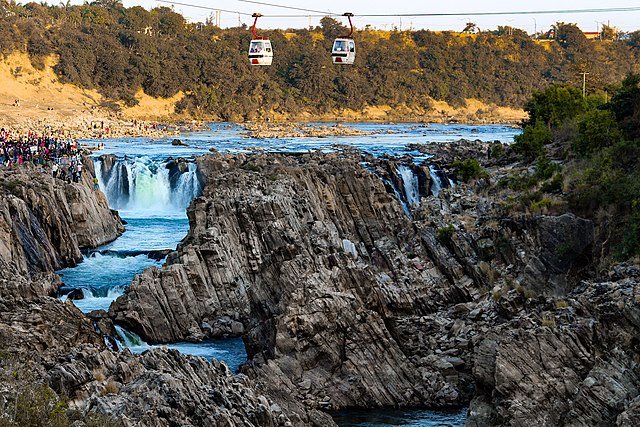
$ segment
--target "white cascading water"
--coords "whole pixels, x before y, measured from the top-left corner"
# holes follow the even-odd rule
[[[396,187],[392,181],[385,178],[381,178],[386,185],[392,189],[393,189],[394,193],[394,194],[400,203],[406,215],[411,218],[412,216],[409,208],[401,195],[399,190]]]
[[[172,187],[170,177],[170,171],[166,166],[166,162],[152,160],[146,157],[141,157],[129,160],[117,160],[109,174],[104,174],[102,168],[102,162],[99,158],[95,162],[95,168],[100,188],[107,196],[111,208],[119,210],[133,212],[174,213],[183,213],[193,198],[199,196],[201,192],[201,186],[197,173],[197,165],[189,163],[186,172],[180,172]]]
[[[403,182],[404,187],[404,191],[407,202],[409,206],[414,207],[419,205],[421,197],[420,197],[418,176],[416,176],[411,168],[405,165],[399,165],[397,170]]]
[[[432,195],[437,197],[438,196],[442,189],[442,183],[437,173],[436,168],[434,165],[429,165],[429,168],[431,180],[431,189]]]
[[[151,348],[148,344],[141,339],[138,335],[125,329],[118,325],[114,325],[117,333],[120,339],[120,344],[128,348],[132,349],[132,351],[136,352],[136,350],[141,351]]]

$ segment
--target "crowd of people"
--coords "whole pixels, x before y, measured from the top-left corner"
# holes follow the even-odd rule
[[[2,128],[0,132],[0,155],[2,159],[2,166],[10,168],[29,163],[40,166],[43,172],[49,167],[53,177],[69,181],[79,182],[82,175],[82,159],[77,141],[57,135],[53,132],[46,134],[38,134],[34,132],[17,132]]]

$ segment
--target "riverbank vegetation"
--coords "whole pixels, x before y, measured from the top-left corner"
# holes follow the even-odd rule
[[[535,173],[522,176],[509,176],[500,183],[522,193],[532,205],[561,192],[566,196],[569,209],[580,215],[595,219],[602,225],[602,242],[606,249],[614,258],[625,259],[640,255],[640,76],[631,73],[619,84],[612,87],[613,96],[608,100],[601,96],[584,96],[580,90],[567,86],[553,85],[543,91],[537,92],[525,106],[530,116],[521,135],[517,137],[513,148],[526,161],[534,164]]]
[[[589,72],[588,88],[590,92],[603,92],[612,83],[637,70],[640,48],[633,37],[618,41],[590,41],[573,24],[558,24],[558,41],[539,43],[522,31],[507,31],[503,28],[476,34],[427,31],[379,31],[368,28],[359,29],[355,34],[359,55],[353,67],[333,67],[328,53],[333,39],[346,31],[339,22],[330,18],[322,18],[321,25],[314,28],[266,31],[275,48],[274,66],[268,67],[250,67],[245,56],[251,34],[246,26],[221,30],[210,23],[188,23],[183,16],[163,6],[149,11],[137,6],[126,8],[115,0],[102,0],[87,4],[52,6],[30,3],[23,6],[0,1],[0,53],[5,55],[17,51],[27,52],[36,67],[43,67],[47,57],[53,54],[59,58],[55,70],[61,81],[97,90],[111,99],[130,105],[137,103],[135,95],[141,89],[153,97],[169,97],[179,93],[186,94],[176,109],[200,117],[211,117],[227,120],[242,120],[303,111],[319,114],[345,108],[358,111],[367,107],[388,106],[393,108],[430,109],[432,98],[460,106],[469,98],[504,106],[521,107],[533,92],[554,82],[577,83],[583,70]]]

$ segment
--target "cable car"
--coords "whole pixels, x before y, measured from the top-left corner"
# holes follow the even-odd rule
[[[256,32],[256,26],[258,18],[262,16],[260,13],[255,13],[251,16],[255,18],[254,23],[251,29],[252,35],[252,39],[250,43],[248,55],[250,65],[271,65],[273,58],[273,51],[271,41],[266,36],[258,36]]]
[[[334,64],[350,65],[354,64],[356,53],[355,41],[353,40],[352,36],[354,29],[351,19],[353,15],[352,13],[346,13],[342,15],[348,17],[350,28],[349,34],[343,37],[335,39],[331,52],[332,60]]]

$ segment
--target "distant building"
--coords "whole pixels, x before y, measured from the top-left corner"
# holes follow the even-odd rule
[[[601,33],[599,32],[584,32],[583,30],[583,33],[587,39],[592,40],[596,39],[600,39]]]

